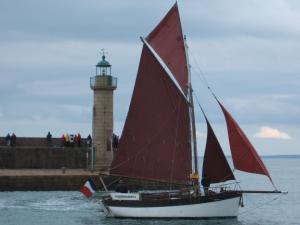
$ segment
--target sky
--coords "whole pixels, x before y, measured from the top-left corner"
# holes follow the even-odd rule
[[[90,77],[95,76],[95,66],[101,58],[100,49],[104,48],[107,53],[106,59],[112,64],[112,75],[118,78],[118,86],[114,96],[114,130],[120,136],[127,113],[133,88],[142,46],[139,36],[145,37],[156,25],[174,3],[174,0],[153,0],[149,1],[131,0],[74,0],[54,1],[31,0],[0,0],[0,136],[15,132],[17,136],[45,136],[49,130],[54,136],[60,136],[64,133],[81,133],[83,137],[91,133],[93,93],[89,86]],[[226,154],[229,154],[226,125],[220,109],[206,88],[207,83],[238,122],[261,155],[299,154],[300,144],[300,0],[250,0],[246,1],[232,0],[178,0],[183,30],[188,40],[193,86],[196,94],[207,115]],[[204,118],[196,107],[198,151],[202,156],[205,145],[206,127]]]

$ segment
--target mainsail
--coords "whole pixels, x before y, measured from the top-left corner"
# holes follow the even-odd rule
[[[214,183],[224,182],[228,180],[235,180],[235,178],[229,165],[224,154],[222,149],[212,128],[206,116],[203,111],[203,113],[207,124],[207,139],[205,151],[204,155],[202,172],[202,176],[207,175],[205,176],[209,177],[211,182]]]
[[[160,64],[146,44],[144,44],[134,90],[125,124],[117,153],[114,157],[111,167],[110,174],[127,177],[162,181],[184,183],[187,185],[191,171],[191,158],[189,110],[189,105],[186,99]]]
[[[187,61],[185,51],[184,40],[182,30],[177,3],[175,4],[161,21],[149,35],[146,39],[151,46],[159,55],[175,77],[180,86],[186,95],[187,94],[188,88],[188,72]]]
[[[182,30],[179,12],[177,2],[176,2],[166,15],[148,36],[146,39],[149,44],[155,51],[160,57],[167,66],[176,80],[179,86],[184,93],[189,99],[190,103],[190,117],[191,123],[192,141],[194,164],[194,173],[198,175],[197,148],[196,137],[195,118],[194,113],[192,91],[192,87],[190,83],[190,77],[188,65],[188,57],[186,51],[186,46]]]
[[[223,112],[226,121],[230,146],[231,151],[234,165],[236,169],[247,172],[252,173],[260,174],[268,176],[272,183],[273,182],[269,173],[263,162],[257,153],[254,147],[250,142],[247,137],[234,119],[221,103],[218,100],[214,95]]]

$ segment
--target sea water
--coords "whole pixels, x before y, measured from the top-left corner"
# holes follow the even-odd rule
[[[244,207],[240,209],[240,214],[238,218],[234,219],[219,219],[201,220],[195,219],[191,220],[183,219],[123,219],[105,218],[99,203],[99,198],[86,199],[80,192],[58,192],[54,191],[44,192],[0,192],[0,225],[141,225],[153,225],[217,225],[221,224],[228,225],[300,225],[300,158],[294,157],[288,158],[263,158],[278,189],[290,191],[287,195],[273,195],[249,194],[244,196]],[[236,178],[242,182],[240,184],[243,189],[257,189],[264,190],[273,188],[268,179],[262,176],[241,173],[236,171]]]

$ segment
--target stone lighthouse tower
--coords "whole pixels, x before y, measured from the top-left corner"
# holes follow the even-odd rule
[[[111,67],[110,62],[106,61],[104,52],[103,51],[102,59],[96,66],[96,75],[90,79],[90,86],[94,93],[93,118],[92,130],[93,146],[95,154],[93,158],[94,158],[95,166],[94,168],[98,171],[108,171],[113,157],[112,143],[113,125],[113,92],[117,87],[117,78],[112,76],[111,75]]]

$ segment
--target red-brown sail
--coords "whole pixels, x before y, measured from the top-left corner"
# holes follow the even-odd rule
[[[175,4],[161,21],[149,35],[146,39],[151,46],[159,55],[163,60],[175,77],[184,92],[187,93],[188,85],[188,73],[187,62],[184,43],[183,35],[181,25],[177,3]]]
[[[263,162],[257,153],[254,147],[250,142],[247,137],[237,123],[230,114],[220,102],[216,98],[223,112],[226,121],[229,139],[230,147],[232,155],[234,165],[236,169],[247,172],[252,173],[260,174],[268,176],[272,183],[273,182],[269,173]]]
[[[191,158],[190,135],[188,103],[185,98],[146,45],[144,45],[142,53],[134,90],[128,114],[120,141],[118,150],[113,160],[110,173],[114,175],[124,176],[134,178],[157,180],[172,182],[187,183],[191,172]]]
[[[222,149],[212,128],[204,113],[207,125],[207,139],[205,151],[204,155],[202,172],[202,176],[207,175],[205,176],[209,177],[211,182],[214,183],[224,182],[228,180],[235,180],[235,178],[229,165],[224,154]]]

